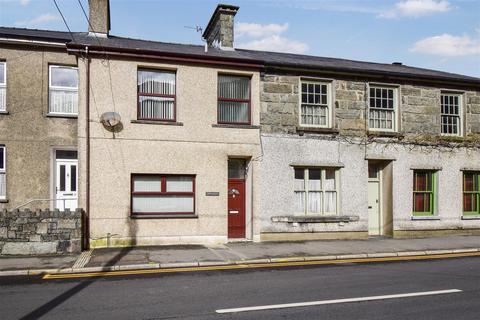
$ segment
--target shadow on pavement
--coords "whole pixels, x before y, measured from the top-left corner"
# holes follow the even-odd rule
[[[93,278],[91,279],[87,279],[79,283],[79,284],[63,293],[41,306],[24,316],[19,319],[23,320],[27,320],[38,319],[46,314],[69,299],[74,296],[81,291],[93,284],[98,279]],[[110,259],[106,265],[114,265],[118,262],[124,257],[132,250],[134,245],[136,244],[135,237],[137,229],[137,225],[135,220],[131,219],[129,225],[129,233],[130,237],[133,241],[130,247],[126,247],[119,251],[117,255]]]

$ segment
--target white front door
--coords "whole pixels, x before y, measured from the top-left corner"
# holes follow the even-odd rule
[[[381,235],[380,202],[380,181],[368,181],[368,203],[369,225],[369,235]]]
[[[56,159],[56,198],[56,203],[55,207],[60,210],[63,210],[67,208],[71,210],[76,210],[78,201],[77,198],[78,176],[78,160],[62,160]]]

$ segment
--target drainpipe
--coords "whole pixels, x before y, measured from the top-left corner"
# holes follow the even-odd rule
[[[90,247],[89,245],[90,235],[90,59],[88,56],[88,46],[85,47],[86,59],[86,209],[87,213],[86,226],[86,230],[85,234],[86,240],[85,242],[87,251]]]

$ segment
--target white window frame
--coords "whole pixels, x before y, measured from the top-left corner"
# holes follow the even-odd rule
[[[304,78],[300,78],[299,83],[298,95],[299,95],[298,120],[299,126],[302,127],[325,128],[332,128],[333,120],[333,113],[332,106],[334,99],[333,93],[332,86],[333,81],[326,79]],[[302,83],[310,84],[308,83],[314,84],[327,85],[327,103],[326,124],[324,125],[310,124],[306,124],[302,123],[302,93],[303,95],[302,88]],[[315,105],[321,105],[320,103]]]
[[[294,176],[295,174],[295,169],[304,170],[304,191],[305,195],[304,200],[304,212],[298,212],[295,208],[295,215],[305,215],[309,216],[314,215],[339,215],[340,195],[340,168],[332,167],[294,167]],[[315,192],[321,192],[322,197],[321,213],[313,212],[309,212],[308,205],[308,195],[309,191],[308,187],[309,183],[309,169],[314,169],[321,170],[321,186],[320,190],[315,190]],[[335,191],[336,195],[335,212],[325,212],[325,192]],[[324,190],[324,183],[326,175],[326,170],[334,170],[335,174],[335,190]],[[294,194],[297,192],[294,185]],[[294,178],[295,181],[295,175]]]
[[[0,83],[0,89],[4,89],[5,93],[4,94],[4,99],[5,105],[2,107],[0,104],[0,113],[6,113],[7,111],[6,90],[7,92],[7,65],[6,61],[0,61],[0,65],[3,65],[4,67],[4,72],[3,83]]]
[[[73,69],[77,71],[77,78],[78,76],[78,67],[61,65],[49,65],[49,73],[48,102],[49,100],[48,107],[48,114],[57,115],[77,116],[78,114],[78,81],[77,82],[77,87],[75,87],[53,86],[51,81],[52,79],[52,69],[54,68],[58,68]],[[77,111],[76,113],[54,112],[51,111],[51,104],[50,93],[52,89],[57,90],[63,90],[67,91],[76,92],[77,94]]]
[[[367,85],[367,99],[368,107],[367,120],[368,130],[378,132],[398,132],[399,124],[398,117],[399,119],[399,111],[400,91],[400,87],[397,85],[371,83]],[[370,127],[370,112],[371,108],[370,101],[370,90],[373,89],[386,89],[393,90],[393,110],[392,127],[394,127],[390,129],[386,128],[376,128]]]
[[[4,145],[0,145],[0,149],[3,149],[3,168],[0,168],[0,174],[4,175],[5,189],[5,195],[1,195],[0,193],[0,198],[1,200],[5,200],[7,195],[6,190],[6,166],[7,168],[6,159],[6,148]]]
[[[463,112],[464,108],[463,101],[464,101],[463,97],[463,93],[457,92],[442,91],[440,95],[440,134],[443,136],[454,136],[462,137],[463,135]],[[458,116],[459,120],[458,129],[458,133],[453,133],[451,134],[447,133],[443,133],[443,127],[442,118],[444,115],[447,116],[452,116],[452,114],[446,114],[442,113],[442,98],[444,95],[449,96],[457,96],[459,100],[458,101],[458,105],[459,111]]]

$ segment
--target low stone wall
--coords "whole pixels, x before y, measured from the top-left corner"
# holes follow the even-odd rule
[[[82,227],[82,223],[83,209],[78,209],[74,211],[67,210],[63,211],[55,210],[42,210],[32,211],[28,209],[20,211],[18,210],[8,211],[6,210],[0,211],[0,255],[27,255],[54,254],[77,253],[81,251]]]

